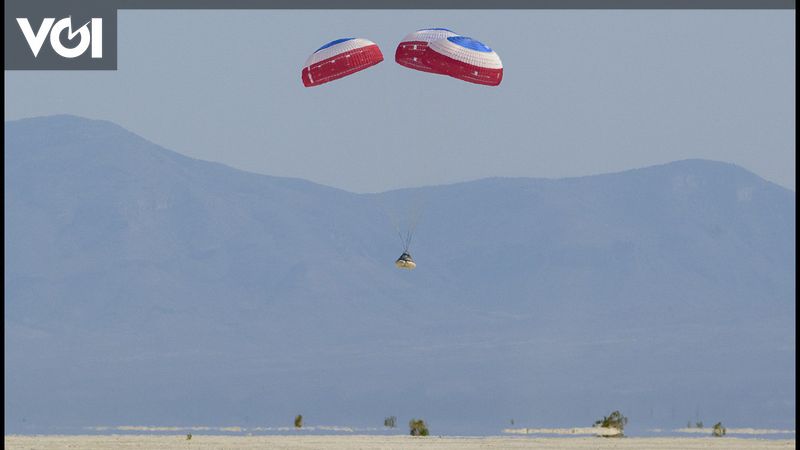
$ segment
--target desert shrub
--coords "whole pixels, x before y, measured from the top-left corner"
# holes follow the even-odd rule
[[[429,436],[429,431],[426,424],[425,424],[424,420],[420,419],[413,419],[409,422],[410,432],[410,436]]]
[[[303,425],[303,416],[301,415],[297,415],[294,420],[294,424],[295,428],[301,428]]]
[[[396,418],[395,416],[391,416],[384,419],[384,426],[390,428],[395,428],[396,426]]]
[[[629,419],[623,415],[618,411],[614,411],[608,416],[604,416],[603,419],[597,420],[594,424],[597,428],[597,426],[605,428],[613,428],[617,429],[621,432],[613,437],[623,437],[623,430]]]
[[[188,435],[187,433],[186,440],[190,440],[192,439],[192,435],[190,432]]]
[[[726,429],[722,424],[720,421],[713,426],[712,433],[713,437],[721,437],[725,435],[726,433]]]

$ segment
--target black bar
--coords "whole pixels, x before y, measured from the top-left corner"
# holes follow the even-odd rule
[[[118,9],[210,9],[293,9],[297,10],[320,9],[357,9],[380,10],[392,9],[401,10],[459,9],[464,10],[543,9],[556,10],[602,9],[623,10],[683,9],[688,10],[750,9],[796,9],[796,0],[401,0],[227,0],[116,0]]]

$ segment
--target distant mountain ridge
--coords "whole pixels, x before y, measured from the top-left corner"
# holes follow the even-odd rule
[[[435,434],[497,434],[513,417],[518,425],[537,427],[585,426],[617,407],[631,418],[630,429],[681,427],[699,411],[706,422],[722,420],[727,426],[795,428],[795,194],[732,164],[691,159],[612,174],[561,179],[500,178],[371,194],[355,194],[302,180],[254,174],[176,154],[108,122],[69,116],[53,116],[5,122],[5,387],[6,432],[52,432],[60,427],[107,425],[283,425],[302,412],[307,423],[379,427],[386,416],[426,418]],[[416,204],[422,211],[412,252],[420,267],[412,272],[396,270],[392,263],[401,251],[390,216],[406,214]]]

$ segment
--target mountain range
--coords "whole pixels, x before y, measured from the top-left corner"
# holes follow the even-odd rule
[[[70,116],[50,116],[5,122],[5,433],[77,431],[97,425],[187,425],[290,426],[295,415],[303,413],[306,423],[379,428],[386,416],[425,418],[434,434],[497,434],[513,420],[517,427],[585,427],[617,408],[627,415],[632,433],[654,427],[679,428],[698,419],[730,426],[795,428],[796,238],[795,193],[730,163],[691,159],[617,173],[564,179],[498,178],[361,195],[301,180],[250,173],[175,153],[109,122]],[[403,231],[412,221],[417,223],[410,251],[419,266],[413,272],[396,269],[393,263],[403,249],[395,227]]]

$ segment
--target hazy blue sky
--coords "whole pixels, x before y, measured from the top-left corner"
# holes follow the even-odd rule
[[[795,11],[262,11],[120,11],[118,72],[5,72],[5,119],[61,113],[111,120],[164,146],[187,155],[271,175],[300,177],[358,192],[452,182],[491,176],[565,177],[621,170],[688,158],[705,158],[736,163],[784,186],[795,189]],[[395,46],[411,30],[442,26],[483,41],[498,52],[506,68],[501,86],[490,88],[406,69],[393,62]],[[374,40],[383,50],[385,62],[347,78],[311,89],[302,87],[300,72],[307,55],[331,39],[353,36]]]

